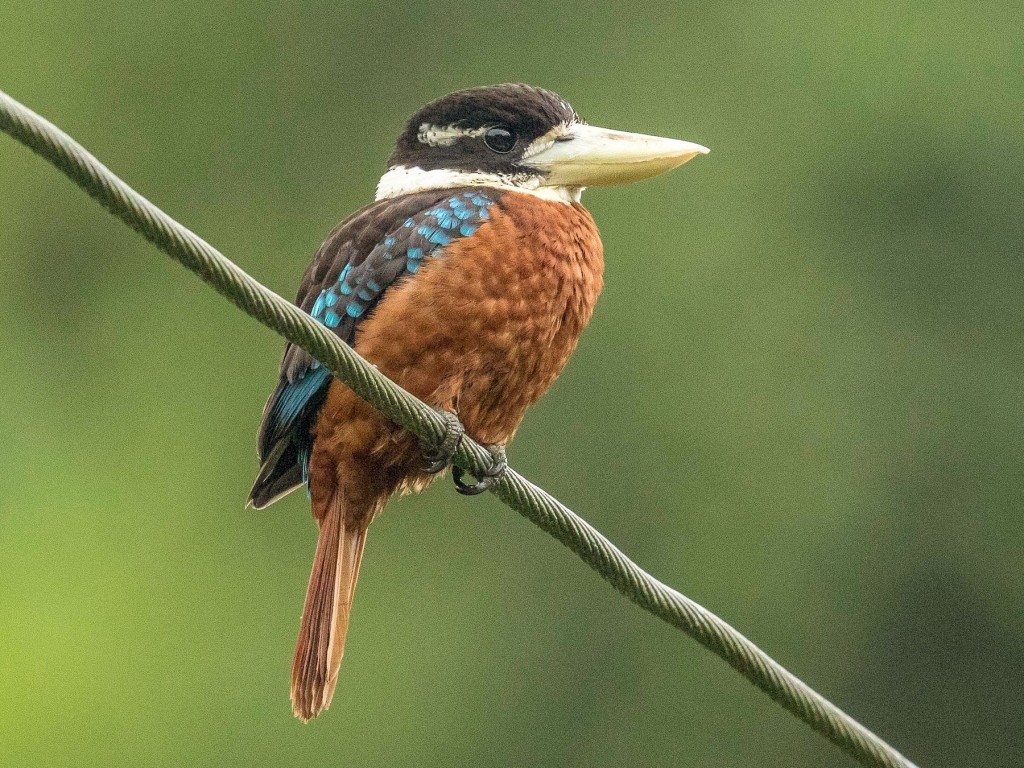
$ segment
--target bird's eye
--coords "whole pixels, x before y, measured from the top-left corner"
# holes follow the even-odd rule
[[[507,129],[502,127],[492,127],[485,133],[483,138],[486,146],[491,150],[497,153],[504,154],[510,152],[515,146],[517,142],[517,136]]]

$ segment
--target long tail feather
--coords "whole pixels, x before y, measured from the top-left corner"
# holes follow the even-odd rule
[[[304,721],[310,720],[329,706],[336,686],[339,668],[342,660],[350,613],[367,531],[365,522],[352,526],[346,524],[346,516],[340,493],[336,493],[320,522],[320,533],[306,597],[292,670],[291,699],[295,715]]]

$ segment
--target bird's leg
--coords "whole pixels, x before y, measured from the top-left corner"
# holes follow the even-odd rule
[[[492,488],[502,477],[508,468],[508,464],[504,446],[498,443],[486,446],[494,460],[493,464],[486,470],[475,484],[467,484],[462,481],[465,472],[458,466],[453,467],[453,477],[457,490],[461,494],[469,496],[480,494]]]
[[[461,443],[465,430],[457,415],[451,411],[441,410],[439,412],[446,422],[444,437],[439,445],[425,447],[423,453],[425,463],[423,468],[426,473],[435,474],[447,468],[450,464]]]

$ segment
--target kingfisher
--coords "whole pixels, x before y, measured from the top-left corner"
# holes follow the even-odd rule
[[[709,149],[691,142],[600,128],[584,123],[567,101],[549,90],[523,84],[504,84],[457,91],[434,101],[413,115],[400,135],[372,202],[336,226],[316,253],[301,282],[295,304],[340,337],[386,376],[448,417],[449,433],[439,446],[425,446],[368,405],[298,345],[286,344],[276,387],[266,403],[257,439],[260,468],[248,500],[258,510],[305,485],[319,533],[292,667],[291,700],[295,716],[307,722],[329,706],[335,689],[368,527],[393,494],[419,492],[449,466],[463,433],[490,447],[495,463],[473,483],[456,468],[452,472],[459,491],[471,495],[491,488],[505,469],[504,447],[512,439],[526,411],[555,381],[589,320],[602,287],[603,247],[594,220],[580,202],[584,187],[629,183],[668,171]]]

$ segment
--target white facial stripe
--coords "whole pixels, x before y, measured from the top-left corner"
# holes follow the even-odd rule
[[[464,137],[475,138],[484,135],[489,128],[483,127],[473,129],[463,128],[457,125],[439,126],[425,123],[420,125],[417,137],[418,141],[435,147],[440,146],[451,146],[459,139]]]
[[[526,174],[502,174],[479,172],[468,172],[440,169],[426,171],[418,167],[395,166],[382,176],[377,188],[376,201],[429,190],[454,188],[462,186],[484,186],[529,194],[545,200],[569,204],[580,201],[582,187],[565,187],[543,186],[541,176]]]
[[[544,134],[533,141],[524,151],[522,160],[526,160],[551,146],[557,139],[570,134],[575,123],[569,124],[563,123],[556,126]]]

